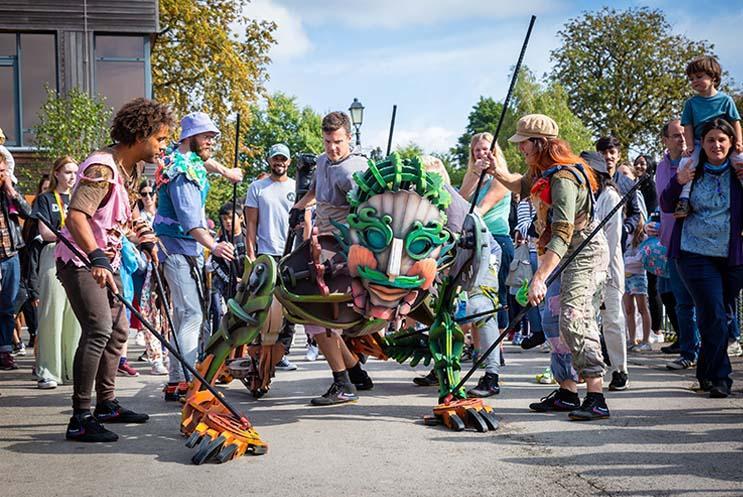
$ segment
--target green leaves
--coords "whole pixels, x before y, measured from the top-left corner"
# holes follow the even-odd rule
[[[235,131],[231,116],[240,111],[243,128],[250,126],[250,107],[264,91],[263,84],[267,80],[268,50],[275,41],[272,34],[277,26],[272,22],[251,20],[242,14],[249,0],[159,0],[159,20],[162,30],[153,45],[151,58],[154,98],[169,103],[179,118],[192,111],[204,111],[213,118],[222,132],[221,145],[217,158],[230,166],[233,162]]]
[[[295,98],[279,92],[269,96],[266,100],[265,107],[251,106],[252,122],[243,137],[243,143],[246,148],[246,155],[251,162],[253,166],[249,172],[249,176],[255,176],[262,170],[268,170],[264,164],[266,154],[271,145],[282,142],[288,146],[292,155],[305,152],[320,154],[323,150],[321,122],[322,117],[309,107],[300,108]],[[289,173],[292,177],[294,173],[293,166]]]
[[[562,46],[550,53],[554,66],[550,76],[552,81],[560,84],[564,90],[571,108],[596,136],[610,134],[616,136],[622,144],[624,157],[631,146],[639,152],[660,151],[659,135],[662,125],[671,118],[680,115],[684,101],[692,92],[685,74],[685,66],[693,56],[712,53],[713,45],[705,41],[695,41],[674,34],[662,11],[643,7],[619,11],[609,8],[594,12],[586,12],[581,17],[570,20],[558,34],[562,41]]]
[[[590,131],[569,107],[567,94],[562,86],[555,82],[540,82],[526,66],[522,66],[521,72],[515,85],[510,108],[507,112],[499,136],[498,141],[511,171],[525,171],[526,167],[522,156],[517,147],[506,140],[515,133],[517,120],[524,115],[538,113],[550,116],[558,123],[561,137],[568,141],[575,152],[592,148],[592,139]],[[467,166],[471,136],[483,132],[494,133],[504,104],[482,95],[469,114],[467,129],[451,152],[458,160],[463,172]],[[452,177],[452,184],[457,184]]]
[[[61,96],[54,90],[47,88],[48,98],[41,108],[39,114],[39,122],[34,128],[36,146],[43,150],[44,154],[49,160],[53,161],[62,156],[69,155],[79,162],[83,160],[93,151],[106,145],[110,140],[108,133],[108,127],[112,114],[112,110],[101,97],[92,97],[78,88],[73,88],[66,95]]]

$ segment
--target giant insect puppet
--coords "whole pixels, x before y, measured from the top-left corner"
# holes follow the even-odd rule
[[[196,449],[193,460],[197,464],[210,460],[222,462],[247,453],[262,454],[268,446],[250,425],[241,424],[212,390],[216,382],[239,378],[257,398],[267,392],[274,368],[284,351],[275,341],[283,314],[294,323],[313,324],[341,331],[351,349],[380,359],[432,363],[439,381],[439,403],[428,423],[442,423],[456,431],[471,427],[479,431],[497,430],[498,422],[491,408],[479,399],[467,399],[460,382],[460,358],[465,336],[453,316],[457,294],[473,287],[488,269],[489,251],[487,229],[478,215],[469,213],[459,234],[446,229],[446,211],[451,199],[439,174],[426,172],[419,158],[403,160],[395,153],[379,163],[370,162],[366,172],[354,176],[356,186],[349,196],[351,208],[346,225],[336,223],[336,236],[314,236],[281,260],[278,266],[272,258],[262,256],[247,264],[234,299],[230,300],[220,327],[206,346],[206,358],[196,366],[204,381],[195,378],[186,394],[180,430],[188,437],[187,445]],[[428,326],[428,333],[409,329],[385,334],[388,329],[397,329],[406,317]],[[246,346],[248,356],[234,358]]]
[[[338,224],[336,237],[313,236],[281,261],[278,270],[271,257],[260,257],[246,267],[237,292],[220,327],[207,346],[207,356],[199,366],[200,372],[188,391],[180,430],[189,437],[187,445],[197,449],[192,462],[199,464],[210,459],[222,462],[246,453],[261,454],[268,448],[245,418],[239,423],[233,408],[213,389],[215,381],[238,376],[258,397],[267,391],[279,348],[276,342],[282,303],[286,317],[296,323],[315,324],[341,330],[354,350],[381,358],[393,358],[401,362],[411,359],[411,365],[432,360],[439,383],[439,404],[425,421],[462,431],[468,425],[484,432],[499,425],[491,408],[478,399],[465,399],[463,385],[476,368],[505,336],[504,332],[464,377],[459,378],[463,334],[453,316],[455,295],[472,288],[488,269],[489,243],[482,220],[471,209],[458,236],[445,229],[445,210],[449,200],[439,175],[425,173],[419,160],[403,162],[393,153],[388,159],[377,164],[370,161],[368,171],[355,177],[357,187],[349,196],[350,210],[347,227]],[[536,17],[532,16],[491,146],[496,143]],[[398,323],[406,315],[429,326],[427,335],[413,331],[381,335],[391,320]],[[250,358],[230,361],[238,349],[260,338],[261,346],[248,347]],[[473,198],[477,199],[485,173],[481,174]],[[516,324],[526,315],[524,309],[515,320]]]

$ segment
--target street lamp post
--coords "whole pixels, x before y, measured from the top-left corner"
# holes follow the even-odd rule
[[[352,123],[355,129],[356,139],[356,145],[358,148],[361,144],[360,139],[360,127],[363,122],[363,117],[364,107],[359,101],[355,97],[349,109],[350,115]]]

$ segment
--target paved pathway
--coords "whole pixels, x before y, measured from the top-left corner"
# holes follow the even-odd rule
[[[528,403],[549,393],[552,387],[534,383],[534,375],[547,365],[548,355],[508,346],[502,393],[492,403],[501,421],[501,430],[487,434],[450,432],[442,428],[424,426],[419,420],[434,404],[435,390],[412,386],[411,379],[426,370],[371,360],[367,366],[377,386],[356,404],[326,408],[309,408],[308,399],[326,390],[329,375],[323,362],[306,363],[299,347],[292,356],[300,370],[279,373],[269,396],[255,402],[237,381],[225,393],[245,410],[270,447],[268,455],[244,458],[222,465],[193,466],[188,462],[192,454],[178,433],[179,408],[161,401],[159,389],[163,377],[150,376],[142,362],[140,378],[119,378],[119,396],[128,407],[152,414],[147,425],[114,426],[122,438],[113,445],[89,445],[64,442],[63,433],[70,411],[71,386],[39,391],[30,379],[31,358],[22,359],[20,371],[0,372],[0,495],[29,497],[83,496],[274,496],[529,496],[743,496],[743,381],[735,384],[736,396],[717,401],[691,391],[692,374],[666,371],[658,354],[632,358],[630,391],[609,395],[612,419],[585,424],[568,421],[564,414],[538,414],[527,411]],[[129,357],[136,357],[140,350],[132,345]]]

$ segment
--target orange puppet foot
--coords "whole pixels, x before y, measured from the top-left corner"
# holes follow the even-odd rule
[[[484,403],[482,399],[465,399],[463,400],[455,400],[450,402],[437,405],[433,410],[433,415],[424,417],[424,423],[432,426],[444,424],[447,428],[456,431],[462,431],[468,428],[472,428],[479,432],[495,431],[499,428],[499,423],[493,409],[488,405]]]

